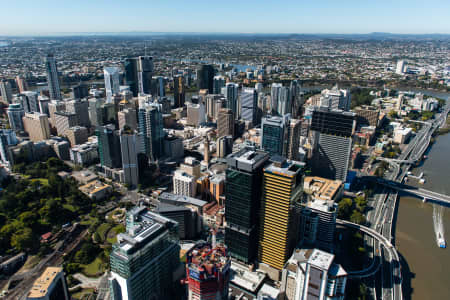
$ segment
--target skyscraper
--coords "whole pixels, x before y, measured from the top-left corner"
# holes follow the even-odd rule
[[[13,98],[12,94],[12,90],[11,85],[9,82],[9,81],[2,79],[0,82],[0,93],[2,97],[2,101],[5,103],[12,103]]]
[[[257,256],[257,252],[259,217],[261,198],[261,189],[263,174],[263,168],[269,157],[269,153],[262,151],[257,151],[250,147],[246,147],[235,153],[231,154],[227,157],[227,163],[225,193],[225,217],[227,223],[225,233],[225,242],[228,248],[228,251],[231,256],[247,264],[253,262]]]
[[[235,130],[235,122],[234,115],[231,109],[223,108],[221,108],[218,115],[217,127],[218,133],[218,138],[222,137],[223,136],[230,136],[234,137]]]
[[[213,66],[211,65],[202,65],[197,71],[198,88],[201,89],[207,89],[210,94],[214,93],[213,85],[214,87],[213,80],[215,71]]]
[[[71,113],[76,114],[77,118],[78,125],[86,127],[88,127],[91,125],[89,117],[89,103],[86,99],[82,100],[78,99],[80,100],[70,100],[65,102],[66,111]]]
[[[337,85],[330,90],[326,89],[321,92],[320,101],[320,106],[327,108],[331,110],[335,110],[339,109],[345,111],[349,111],[351,106],[351,98],[350,91],[348,90],[339,89]]]
[[[115,94],[119,94],[120,90],[120,76],[119,71],[121,70],[117,67],[105,67],[104,70],[104,77],[105,83],[106,97],[108,102],[112,102],[112,96]]]
[[[109,124],[104,126],[98,126],[95,131],[95,133],[98,138],[98,147],[100,162],[101,165],[110,168],[121,168],[122,166],[121,154],[120,139],[115,129],[114,125]]]
[[[124,61],[124,77],[125,85],[129,86],[130,88],[131,93],[132,91],[134,97],[137,97],[139,92],[139,82],[137,70],[137,65],[138,63],[136,58],[126,58]]]
[[[399,60],[398,62],[397,60],[396,69],[396,74],[401,75],[405,72],[405,61],[403,60]]]
[[[303,105],[302,101],[301,88],[300,80],[295,79],[291,81],[290,88],[290,93],[292,109],[291,113],[293,117],[293,118],[297,118],[300,116],[301,112],[301,106]]]
[[[145,153],[149,159],[156,160],[163,156],[163,142],[165,134],[164,135],[163,124],[161,109],[161,105],[152,103],[153,104],[146,104],[142,107],[139,108],[138,117],[139,125],[139,133],[143,134],[144,140],[144,145]]]
[[[347,274],[340,264],[334,263],[335,255],[316,249],[296,249],[284,267],[282,277],[280,289],[281,293],[284,294],[286,300],[306,300],[310,299],[325,300],[343,300],[345,295],[345,290],[347,278]]]
[[[60,89],[60,85],[58,76],[58,72],[57,68],[56,61],[53,54],[48,54],[45,58],[44,63],[45,61],[45,67],[47,75],[47,82],[51,99],[54,100],[62,100],[61,92]]]
[[[281,87],[281,89],[279,89],[278,100],[278,105],[276,110],[279,115],[284,115],[292,112],[292,105],[290,92],[290,88],[288,87]]]
[[[286,153],[286,157],[290,160],[299,160],[299,150],[301,123],[301,121],[297,119],[290,119],[288,129],[288,140]]]
[[[30,113],[34,112],[38,112],[40,111],[39,107],[38,98],[38,92],[26,91],[25,92],[19,95],[19,98],[23,107],[25,112]]]
[[[224,89],[225,90],[225,94],[224,94],[227,101],[226,107],[232,110],[235,120],[237,120],[239,116],[238,95],[238,93],[239,85],[234,83],[227,83]]]
[[[139,93],[144,94],[151,94],[151,82],[153,74],[153,58],[150,56],[139,56],[137,59],[137,65],[138,85],[138,89]]]
[[[187,263],[186,267],[187,271],[188,289],[188,300],[209,299],[223,300],[228,299],[231,261],[227,253],[227,249],[222,245],[213,245],[205,243],[199,243],[187,255]]]
[[[322,108],[316,108],[312,113],[311,129],[314,133],[314,147],[312,162],[312,170],[315,175],[329,179],[338,179],[345,182],[346,180],[352,145],[352,137],[356,124],[356,118],[354,113],[349,112],[335,111]]]
[[[260,233],[258,254],[260,263],[260,267],[268,272],[269,277],[275,280],[279,280],[280,272],[287,260],[290,256],[299,238],[298,227],[298,221],[299,217],[296,207],[298,207],[302,194],[302,186],[304,167],[303,163],[292,161],[287,161],[279,156],[272,156],[270,165],[264,168],[263,187],[262,201],[260,215]]]
[[[283,86],[281,83],[272,83],[271,88],[271,108],[272,112],[277,112],[278,108],[278,103],[280,98],[281,90]]]
[[[11,129],[18,131],[22,130],[24,129],[23,124],[22,117],[23,117],[25,113],[23,108],[21,104],[19,103],[13,103],[8,106],[7,111],[9,122]]]
[[[28,87],[27,82],[21,75],[17,75],[19,76],[16,76],[16,83],[18,87],[19,91],[19,93],[22,93],[28,90]]]
[[[129,126],[132,131],[137,130],[137,113],[135,109],[131,108],[127,108],[123,110],[118,112],[118,121],[119,129],[123,129],[125,125]]]
[[[174,95],[174,108],[184,107],[185,98],[185,94],[184,77],[180,75],[176,75],[173,79]]]
[[[226,82],[224,77],[222,76],[214,76],[213,81],[213,94],[220,94],[223,87],[225,87]]]
[[[122,166],[124,173],[124,182],[136,188],[139,182],[138,161],[137,155],[138,151],[137,140],[137,135],[132,130],[128,129],[122,129],[120,132],[120,143],[122,159]]]
[[[50,138],[50,130],[49,123],[47,115],[37,112],[32,113],[26,113],[23,119],[24,130],[28,133],[31,141],[36,142],[48,139]]]
[[[286,156],[286,152],[288,143],[288,130],[290,115],[285,115],[281,117],[279,116],[268,116],[262,119],[261,126],[261,148],[268,152],[272,155]]]
[[[252,122],[250,123],[254,126],[259,124],[258,117],[257,105],[258,101],[258,95],[255,89],[249,88],[247,88],[242,91],[240,95],[241,103],[241,116],[242,120]]]
[[[109,279],[111,299],[146,300],[173,299],[174,274],[180,265],[179,255],[180,251],[178,233],[178,223],[148,210],[143,207],[136,207],[127,213],[126,222],[126,232],[117,235],[117,241],[114,245],[110,257],[111,275]]]

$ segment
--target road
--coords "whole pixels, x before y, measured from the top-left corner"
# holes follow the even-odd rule
[[[427,122],[422,122],[424,125],[406,147],[396,160],[388,161],[392,168],[392,172],[388,172],[385,177],[388,181],[402,183],[404,178],[411,167],[411,165],[421,159],[429,145],[434,131],[442,126],[445,122],[450,109],[450,105],[445,106],[442,113],[436,115],[434,120]],[[395,237],[392,233],[392,229],[395,211],[397,203],[397,192],[391,193],[391,186],[381,188],[375,197],[373,213],[369,213],[367,219],[372,229],[382,235],[385,239],[394,245]],[[401,283],[402,283],[400,262],[398,254],[394,247],[390,248],[384,247],[381,256],[382,260],[381,271],[378,277],[380,282],[376,282],[375,286],[381,286],[381,292],[376,295],[382,299],[403,299]]]

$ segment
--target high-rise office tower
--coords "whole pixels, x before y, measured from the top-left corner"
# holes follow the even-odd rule
[[[23,107],[25,112],[27,113],[38,112],[40,111],[39,107],[38,98],[38,92],[27,91],[19,95],[19,98]]]
[[[2,97],[2,101],[7,104],[12,103],[13,99],[11,84],[10,85],[9,81],[3,79],[1,80],[0,81],[0,93]]]
[[[79,125],[78,122],[78,118],[76,114],[65,111],[61,111],[59,112],[55,112],[53,116],[54,116],[54,124],[52,124],[56,129],[57,130],[57,134],[61,136],[65,135],[66,130],[70,128],[71,127]]]
[[[227,157],[226,183],[225,190],[225,217],[227,223],[225,233],[225,242],[228,248],[228,251],[231,256],[247,264],[252,262],[257,258],[257,253],[259,217],[261,198],[261,188],[263,176],[263,168],[269,157],[269,153],[262,151],[257,151],[250,147],[246,147],[235,153],[231,154]]]
[[[15,80],[19,90],[19,93],[22,93],[28,90],[28,86],[26,80],[21,75],[17,75]]]
[[[122,166],[124,173],[124,182],[136,188],[139,182],[138,161],[137,155],[138,151],[138,142],[137,135],[131,129],[127,128],[120,131],[120,142],[122,158]]]
[[[139,81],[138,77],[137,68],[138,63],[137,58],[126,58],[124,61],[124,77],[125,85],[129,86],[130,88],[131,93],[132,91],[134,97],[137,97],[139,92]]]
[[[307,300],[311,299],[322,300],[343,300],[345,296],[345,290],[347,279],[347,274],[341,265],[334,262],[335,256],[330,253],[316,249],[296,249],[288,261],[283,269],[280,291],[284,295],[286,300]]]
[[[281,89],[279,89],[278,100],[278,105],[276,110],[278,114],[282,116],[289,113],[290,114],[292,109],[292,105],[290,92],[290,88],[288,87],[281,87]]]
[[[279,280],[280,272],[287,260],[290,256],[299,238],[298,225],[299,216],[297,210],[302,194],[302,184],[304,168],[304,164],[293,161],[287,161],[283,158],[279,156],[272,156],[270,165],[264,168],[263,186],[262,205],[261,203],[260,218],[259,247],[258,251],[260,264],[260,268],[267,270],[269,277],[275,280]]]
[[[221,108],[218,115],[217,125],[218,135],[219,138],[223,136],[230,136],[234,137],[235,129],[235,121],[233,111],[230,109],[225,108]]]
[[[206,119],[204,118],[206,117],[204,105],[202,103],[198,104],[193,104],[189,103],[187,106],[187,124],[193,126],[197,127],[205,123]]]
[[[165,91],[165,87],[167,80],[168,79],[162,76],[158,76],[152,79],[152,95],[156,96],[157,97],[165,97],[166,95]]]
[[[288,128],[288,141],[286,153],[286,157],[290,160],[299,160],[299,150],[301,123],[301,121],[297,119],[290,119]]]
[[[223,87],[225,87],[226,82],[224,77],[222,76],[214,76],[213,81],[213,94],[220,94]]]
[[[174,288],[174,274],[180,266],[179,253],[178,223],[152,212],[143,207],[136,207],[127,213],[126,222],[126,232],[117,235],[117,243],[113,247],[110,257],[111,275],[109,279],[111,299],[145,300],[174,299],[171,293]]]
[[[222,136],[218,138],[216,144],[217,153],[217,157],[221,158],[225,158],[227,156],[232,153],[233,147],[233,137],[231,136]]]
[[[213,85],[214,87],[213,81],[215,73],[214,67],[211,65],[202,65],[197,71],[197,79],[198,83],[197,84],[199,89],[207,89],[208,93],[212,94],[214,92],[213,89]]]
[[[320,106],[327,108],[331,110],[335,110],[339,109],[345,111],[349,111],[351,106],[351,98],[350,91],[348,90],[339,89],[337,85],[330,90],[326,89],[321,92],[320,101]]]
[[[146,104],[142,107],[139,108],[138,116],[138,120],[139,132],[143,135],[144,139],[144,145],[145,153],[149,159],[154,160],[152,161],[159,159],[163,154],[163,142],[165,134],[164,135],[163,124],[161,109],[161,105],[152,103],[153,104]]]
[[[58,112],[64,112],[65,110],[65,101],[55,100],[50,100],[49,104],[48,102],[49,120],[50,124],[54,127],[55,127],[56,121],[55,113]]]
[[[112,96],[115,94],[119,94],[120,90],[120,73],[119,75],[120,69],[117,67],[105,67],[104,70],[104,77],[105,83],[106,97],[108,102],[112,102]]]
[[[137,65],[138,85],[138,89],[139,93],[144,94],[151,94],[151,84],[153,73],[153,58],[150,56],[139,56],[137,59]]]
[[[339,179],[345,183],[349,164],[352,145],[352,135],[356,126],[356,118],[354,113],[349,112],[335,111],[322,108],[316,108],[312,113],[311,129],[314,133],[314,150],[312,162],[312,169],[314,174],[318,176],[330,179]]]
[[[9,150],[9,146],[14,145],[16,145],[18,142],[15,132],[11,129],[0,129],[0,163],[4,165],[5,166],[9,166],[13,163]]]
[[[37,112],[32,113],[25,113],[23,120],[24,129],[29,135],[31,141],[36,142],[48,139],[50,138],[50,130],[49,123],[47,115]]]
[[[78,125],[86,127],[88,127],[91,125],[89,117],[89,102],[85,99],[83,100],[74,100],[66,101],[65,103],[66,111],[72,113],[76,114],[77,118]]]
[[[183,77],[184,75],[186,85],[189,87],[193,86],[192,85],[192,69],[188,68],[185,68],[183,72]]]
[[[185,98],[185,94],[184,77],[180,75],[176,75],[173,79],[174,95],[174,108],[184,107]]]
[[[301,114],[301,106],[303,105],[302,101],[301,88],[300,80],[295,79],[291,81],[289,89],[290,89],[291,105],[292,106],[291,113],[294,118],[298,118]]]
[[[23,108],[21,104],[19,103],[13,103],[8,106],[7,111],[9,122],[11,129],[18,131],[23,130],[24,128],[22,119],[25,113]]]
[[[281,90],[283,86],[281,83],[272,83],[271,88],[271,111],[273,112],[277,112],[278,108],[278,103],[280,98],[281,92]]]
[[[53,54],[48,54],[45,58],[44,63],[45,61],[45,66],[47,77],[47,82],[51,99],[54,100],[62,100],[61,92],[60,90],[60,86],[56,61]]]
[[[214,245],[203,243],[201,243],[196,245],[192,251],[187,256],[187,262],[186,269],[188,284],[188,300],[210,299],[223,300],[228,299],[231,261],[227,253],[227,249],[222,245]]]
[[[307,201],[302,202],[301,219],[301,237],[302,243],[309,245],[313,245],[323,250],[329,251],[333,251],[334,247],[334,235],[336,226],[337,206],[336,202],[341,198],[343,191],[343,185],[341,180],[331,180],[319,177],[306,176],[304,180],[304,190],[307,195]]]
[[[218,94],[208,94],[205,99],[206,111],[208,119],[215,120],[216,120],[217,112],[218,114],[217,108],[222,108],[222,104],[226,101],[224,97],[222,95]],[[220,102],[220,104],[219,105],[216,103]]]
[[[224,89],[225,93],[225,97],[227,100],[226,108],[227,106],[227,108],[232,110],[235,120],[237,120],[239,116],[238,94],[239,85],[234,83],[227,83]]]
[[[286,156],[287,147],[288,143],[288,130],[290,114],[282,116],[268,116],[262,119],[261,126],[261,148],[268,152],[272,155]]]
[[[45,96],[38,96],[39,111],[42,113],[48,115],[46,116],[50,116],[49,109],[50,98]]]
[[[126,108],[121,111],[118,112],[118,121],[119,129],[124,129],[122,128],[126,125],[133,131],[138,129],[137,122],[137,111],[134,109],[130,108]]]
[[[101,165],[110,168],[121,168],[122,166],[120,139],[118,133],[115,129],[114,125],[109,124],[104,126],[98,126],[95,131],[95,133],[98,138],[98,147],[100,162]]]
[[[71,299],[68,289],[63,270],[61,267],[47,267],[40,277],[36,279],[33,285],[27,295],[27,300],[52,300],[56,299],[61,300],[67,300]]]
[[[257,105],[258,101],[258,94],[255,89],[249,88],[244,88],[240,95],[241,102],[240,100],[241,106],[241,119],[245,121],[251,122],[252,126],[258,125],[260,120],[258,120],[258,109]]]
[[[399,60],[398,62],[397,60],[396,70],[396,74],[401,75],[405,72],[405,61],[403,60]]]
[[[71,127],[65,131],[65,134],[69,141],[72,147],[76,145],[84,144],[84,143],[88,141],[88,137],[89,137],[88,131],[86,127],[78,126],[73,126],[75,127]]]
[[[87,85],[83,83],[81,83],[77,85],[73,87],[72,86],[71,97],[77,100],[80,99],[87,98],[89,95],[89,90]]]

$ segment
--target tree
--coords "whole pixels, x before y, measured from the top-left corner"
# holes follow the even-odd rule
[[[360,212],[358,210],[354,210],[350,217],[350,221],[357,224],[364,224],[366,220],[364,215]]]
[[[350,215],[353,203],[351,199],[349,198],[343,198],[338,204],[338,217],[341,219],[349,220],[348,219]]]
[[[38,243],[37,239],[30,228],[26,227],[22,229],[21,229],[12,235],[11,240],[11,245],[19,251],[23,251],[25,250],[32,249],[35,244]]]

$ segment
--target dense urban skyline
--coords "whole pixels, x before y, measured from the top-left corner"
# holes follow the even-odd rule
[[[447,17],[450,10],[450,3],[433,0],[425,4],[421,1],[375,1],[371,2],[350,0],[341,2],[330,1],[310,2],[286,1],[281,4],[275,1],[229,1],[224,5],[201,0],[194,3],[176,0],[168,2],[160,1],[133,1],[133,5],[122,1],[79,1],[75,2],[48,0],[37,3],[29,0],[17,2],[9,2],[6,9],[0,11],[0,35],[39,35],[99,32],[192,32],[263,33],[353,33],[388,32],[411,34],[450,33],[450,22]],[[432,14],[433,18],[426,18]]]

